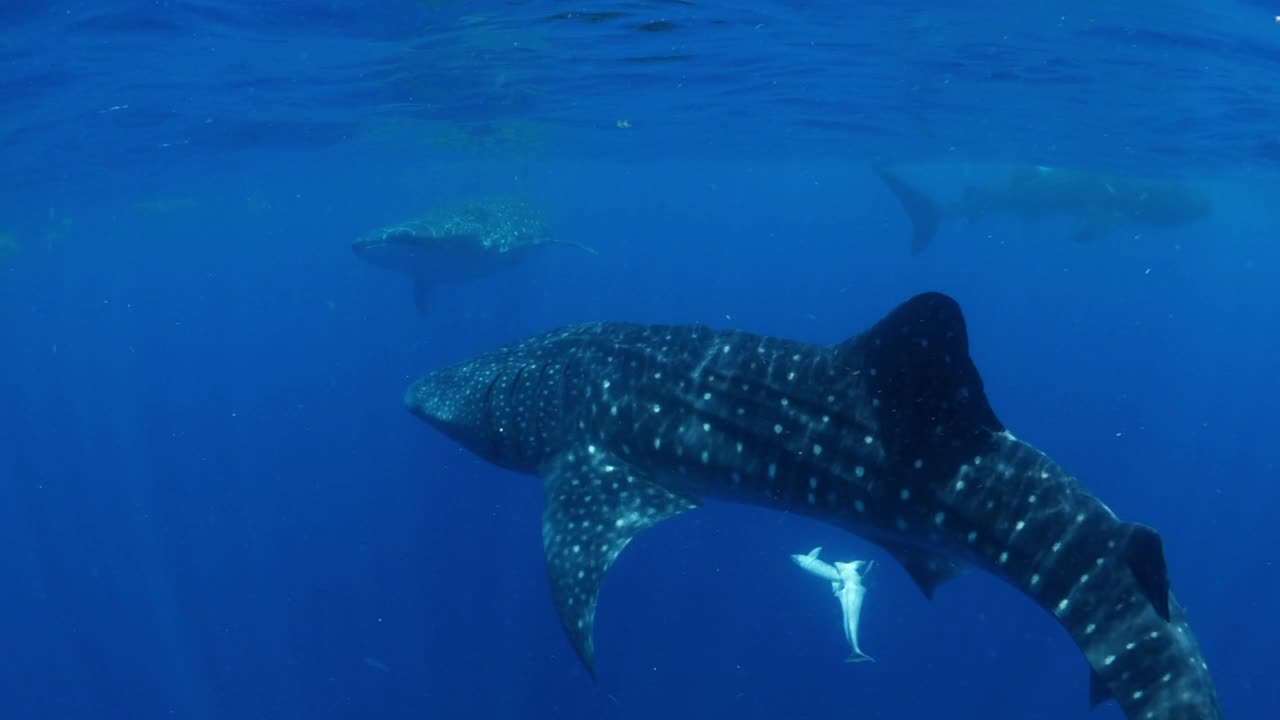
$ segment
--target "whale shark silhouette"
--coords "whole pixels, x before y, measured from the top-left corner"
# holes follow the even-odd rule
[[[1211,197],[1195,186],[1178,182],[1104,175],[1082,170],[1028,165],[974,165],[962,167],[959,199],[947,204],[936,200],[905,179],[901,169],[878,165],[872,168],[899,201],[912,224],[911,253],[917,256],[932,242],[945,216],[960,216],[975,222],[987,216],[1015,216],[1031,223],[1051,217],[1067,217],[1081,222],[1073,239],[1086,244],[1101,239],[1122,226],[1169,228],[1189,224],[1212,214]]]

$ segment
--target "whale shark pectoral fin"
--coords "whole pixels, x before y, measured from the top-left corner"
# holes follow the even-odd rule
[[[877,662],[874,658],[860,651],[853,651],[850,656],[845,659],[846,663],[872,662],[873,663]]]
[[[413,297],[415,306],[419,313],[423,315],[427,314],[430,307],[433,285],[424,278],[416,277],[413,280]]]
[[[895,557],[915,582],[927,599],[931,600],[938,586],[945,582],[968,572],[968,568],[956,562],[911,547],[883,546],[889,553]]]
[[[1089,709],[1091,710],[1095,708],[1099,705],[1113,698],[1113,695],[1102,679],[1095,670],[1091,670]]]
[[[578,656],[594,678],[593,625],[599,590],[609,568],[633,537],[641,531],[675,515],[699,507],[697,502],[653,482],[635,468],[608,453],[593,450],[563,453],[542,469],[547,497],[543,518],[544,551],[556,608],[561,621]]]
[[[1152,528],[1134,523],[1128,525],[1129,534],[1125,546],[1124,554],[1126,561],[1138,584],[1158,615],[1166,621],[1170,621],[1170,585],[1161,536]]]

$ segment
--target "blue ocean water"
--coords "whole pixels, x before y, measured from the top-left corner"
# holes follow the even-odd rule
[[[758,508],[713,503],[639,536],[609,575],[597,617],[598,680],[588,678],[563,636],[550,599],[540,542],[541,482],[489,467],[403,411],[402,392],[422,372],[534,332],[581,320],[700,322],[828,344],[853,335],[917,291],[943,290],[961,301],[992,405],[1010,428],[1060,461],[1120,515],[1161,531],[1173,583],[1206,652],[1227,717],[1274,717],[1280,707],[1273,648],[1280,637],[1276,461],[1280,300],[1275,195],[1280,183],[1280,6],[1258,0],[1063,8],[1061,3],[626,2],[8,1],[0,5],[0,168],[0,638],[0,713],[15,718],[787,717],[1086,717],[1089,667],[1055,621],[1007,586],[981,573],[953,581],[928,602],[881,549],[828,526]],[[1070,223],[994,218],[946,225],[928,252],[910,256],[906,215],[870,169],[874,162],[1024,163],[1198,182],[1212,192],[1214,215],[1186,228],[1119,230],[1097,243],[1074,243]],[[349,248],[354,237],[438,205],[496,193],[516,193],[545,207],[558,237],[593,246],[600,255],[550,252],[511,272],[441,290],[429,315],[417,314],[404,279],[360,263]],[[847,666],[837,606],[786,558],[820,544],[830,556],[877,558],[863,617],[863,645],[879,662]],[[1091,716],[1122,718],[1114,703]]]

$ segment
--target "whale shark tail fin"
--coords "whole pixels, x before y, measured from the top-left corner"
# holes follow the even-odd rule
[[[912,223],[912,232],[911,255],[918,255],[924,251],[938,231],[942,216],[941,206],[918,189],[909,184],[882,165],[876,165],[872,168],[898,200]]]
[[[874,658],[860,651],[855,650],[851,652],[850,656],[845,659],[845,663],[877,662]]]

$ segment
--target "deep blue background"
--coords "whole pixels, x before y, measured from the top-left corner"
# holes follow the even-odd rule
[[[1049,616],[986,575],[961,578],[928,603],[880,550],[828,527],[758,509],[715,504],[646,533],[621,557],[604,589],[596,627],[600,680],[591,683],[562,636],[546,587],[540,541],[541,482],[491,469],[407,415],[402,390],[425,370],[553,325],[596,319],[708,323],[826,343],[854,334],[914,292],[940,289],[960,299],[992,403],[1008,427],[1061,461],[1122,516],[1162,531],[1174,586],[1200,636],[1228,717],[1273,717],[1280,709],[1272,652],[1280,633],[1275,442],[1280,332],[1274,132],[1279,35],[1265,9],[1223,4],[1209,16],[1163,5],[1120,17],[1067,18],[1047,6],[951,8],[625,5],[626,16],[593,23],[546,20],[567,7],[328,3],[8,4],[0,80],[5,142],[0,227],[23,246],[0,269],[0,713],[19,718],[676,717],[1086,717],[1088,671],[1079,653]],[[1071,243],[1069,225],[998,220],[947,226],[926,255],[908,256],[906,219],[867,163],[902,159],[1037,161],[1196,179],[1214,190],[1216,215],[1191,229],[1119,233],[1092,247]],[[546,206],[558,236],[597,247],[600,256],[554,251],[502,277],[440,292],[432,316],[418,317],[402,279],[359,264],[348,248],[354,236],[438,204],[495,192],[519,192]],[[818,544],[830,558],[877,557],[862,627],[874,664],[846,666],[836,603],[785,557]]]

